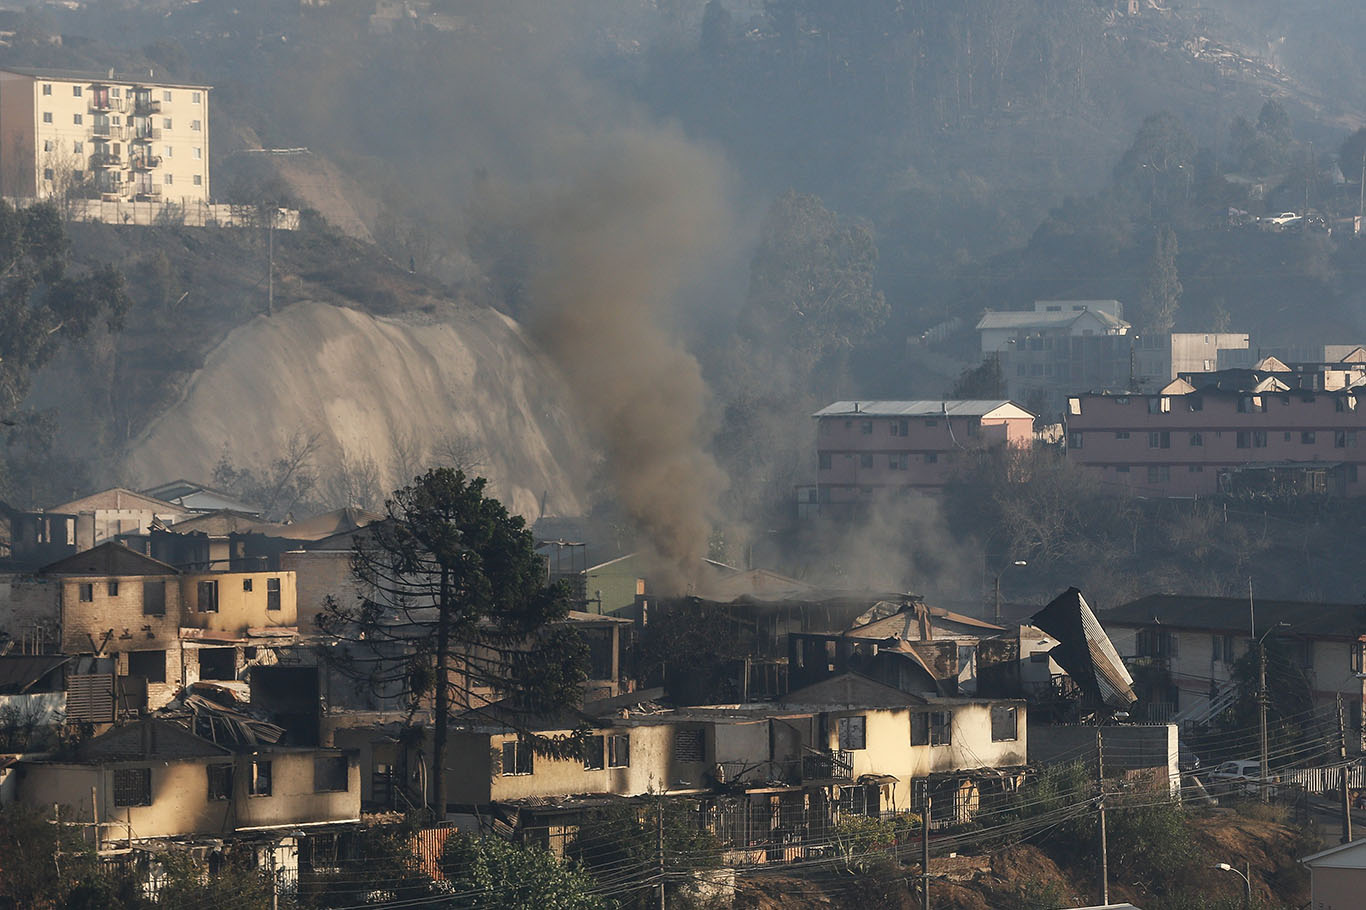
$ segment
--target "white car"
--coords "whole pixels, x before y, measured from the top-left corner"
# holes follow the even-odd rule
[[[1296,225],[1302,220],[1299,214],[1292,212],[1284,212],[1279,214],[1262,217],[1262,221],[1276,227],[1284,227]]]
[[[1208,775],[1208,787],[1212,791],[1258,796],[1264,787],[1268,798],[1276,799],[1278,778],[1269,775],[1262,784],[1260,762],[1256,760],[1233,760],[1222,763]]]

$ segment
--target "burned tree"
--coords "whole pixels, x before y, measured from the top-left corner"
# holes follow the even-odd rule
[[[433,800],[440,814],[447,804],[446,763],[448,724],[454,713],[497,705],[498,718],[519,727],[517,719],[547,714],[577,701],[586,677],[586,649],[575,631],[555,623],[567,616],[569,601],[564,588],[548,586],[545,571],[522,517],[510,516],[502,504],[485,494],[486,481],[446,467],[428,471],[385,503],[386,519],[370,526],[356,540],[351,569],[364,594],[353,608],[330,597],[318,625],[342,646],[331,649],[333,665],[376,693],[399,693],[412,713],[430,704],[433,721]],[[573,744],[535,736],[526,725],[518,731],[534,750],[546,752],[572,750]]]

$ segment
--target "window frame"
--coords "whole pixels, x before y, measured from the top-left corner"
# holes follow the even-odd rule
[[[231,801],[234,795],[235,769],[233,763],[211,763],[206,766],[207,800],[211,802]]]
[[[268,759],[253,758],[251,764],[251,777],[249,782],[248,795],[254,798],[265,798],[273,796],[273,774],[272,761]]]
[[[866,715],[860,714],[842,716],[837,719],[836,734],[838,749],[843,752],[861,751],[867,749]]]
[[[113,804],[117,808],[147,807],[153,805],[151,782],[151,767],[139,768],[116,768],[112,770],[111,783]]]
[[[630,733],[614,733],[606,735],[605,739],[607,755],[607,767],[610,769],[630,767]]]
[[[1019,740],[1019,718],[1018,705],[990,705],[990,716],[991,742],[1013,742]],[[1004,735],[1007,715],[1009,719],[1009,735]]]
[[[349,792],[350,777],[349,772],[349,761],[345,755],[314,756],[314,793],[330,793]],[[335,785],[340,781],[340,786]]]
[[[499,776],[530,776],[535,773],[534,764],[534,755],[528,745],[516,739],[503,741],[500,746],[500,755]]]

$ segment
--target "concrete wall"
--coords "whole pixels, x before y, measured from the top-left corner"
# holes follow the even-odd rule
[[[1097,729],[1101,731],[1101,740],[1107,776],[1121,772],[1159,768],[1165,769],[1173,791],[1179,793],[1178,728],[1175,724],[1101,727],[1070,725],[1042,725],[1037,728],[1029,756],[1030,761],[1044,763],[1082,759],[1094,760]]]
[[[277,572],[235,573],[207,573],[181,576],[182,624],[186,627],[245,636],[249,628],[297,626],[298,621],[296,580],[293,572]],[[200,581],[217,581],[218,609],[216,613],[199,612],[199,585]],[[280,581],[280,610],[267,610],[267,582],[270,578]],[[244,589],[247,581],[251,581],[251,591]]]
[[[1262,410],[1240,411],[1239,398],[1250,397],[1231,393],[1195,393],[1167,396],[1079,396],[1079,411],[1068,416],[1069,459],[1097,473],[1108,487],[1150,494],[1176,496],[1208,495],[1217,491],[1219,470],[1255,463],[1298,462],[1346,463],[1358,477],[1346,479],[1346,494],[1356,496],[1366,491],[1366,439],[1366,404],[1358,408],[1352,393],[1296,392],[1260,394]],[[1150,477],[1149,466],[1166,470]],[[1256,437],[1240,439],[1240,434],[1262,434]],[[1154,440],[1149,433],[1169,434]]]
[[[983,419],[975,417],[881,417],[840,415],[820,418],[817,431],[817,482],[835,502],[846,490],[857,496],[859,488],[936,488],[947,484],[959,468],[960,454],[963,448],[988,447],[1003,444],[1028,445],[1033,439],[1032,418]]]
[[[1366,889],[1366,869],[1326,868],[1317,866],[1311,869],[1311,910],[1357,910],[1362,904],[1362,896]]]
[[[322,611],[325,598],[330,595],[335,596],[344,606],[353,606],[360,602],[362,590],[351,574],[351,550],[289,551],[280,555],[280,568],[295,575],[298,626],[301,633],[315,632],[317,615]]]
[[[318,793],[314,791],[314,758],[323,753],[303,752],[261,752],[261,757],[272,762],[272,796],[248,796],[251,773],[251,756],[229,756],[163,761],[130,761],[103,765],[44,763],[23,764],[17,789],[18,799],[25,804],[50,811],[53,805],[61,805],[64,819],[87,822],[94,820],[91,810],[92,790],[98,809],[98,821],[105,823],[105,838],[125,839],[130,828],[134,839],[192,835],[221,835],[245,828],[358,819],[360,814],[360,772],[353,756],[348,759],[348,791]],[[152,801],[150,806],[115,807],[113,781],[115,768],[150,768]],[[208,800],[208,764],[234,765],[234,799]]]
[[[178,642],[181,619],[181,590],[174,576],[75,576],[63,578],[54,583],[60,586],[61,598],[63,652],[73,654],[171,648]],[[165,613],[149,615],[143,613],[147,587],[165,584]],[[81,588],[89,584],[92,600],[81,600]],[[117,593],[110,593],[110,583],[117,583]]]
[[[41,630],[48,642],[56,642],[60,634],[61,616],[60,598],[61,590],[58,583],[25,575],[0,575],[0,630],[18,641],[32,638],[36,630]]]

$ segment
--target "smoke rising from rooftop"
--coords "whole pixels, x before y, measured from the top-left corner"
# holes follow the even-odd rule
[[[704,555],[727,480],[708,450],[708,392],[698,363],[680,341],[669,310],[696,270],[703,268],[726,240],[732,228],[726,200],[727,169],[718,156],[668,128],[624,127],[596,136],[562,140],[574,163],[554,186],[536,192],[522,214],[536,251],[528,282],[533,332],[564,374],[584,420],[597,438],[616,498],[641,537],[642,549],[657,560],[663,588],[684,591],[697,558]]]

